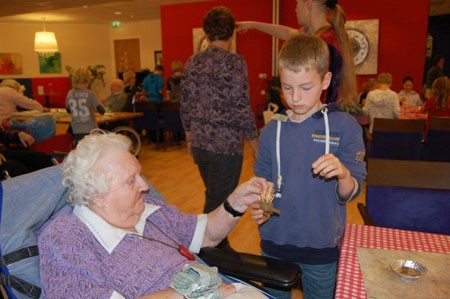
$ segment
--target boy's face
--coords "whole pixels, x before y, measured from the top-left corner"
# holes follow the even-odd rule
[[[280,71],[280,76],[281,84],[286,103],[293,112],[293,116],[292,119],[296,121],[302,121],[306,119],[315,112],[322,106],[320,98],[322,91],[327,89],[330,84],[331,78],[331,72],[326,73],[323,80],[317,70],[311,69],[307,71],[303,70],[296,72],[281,68]]]

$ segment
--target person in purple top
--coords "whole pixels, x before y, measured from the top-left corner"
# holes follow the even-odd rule
[[[182,270],[183,266],[192,262],[188,259],[190,254],[187,250],[178,250],[182,246],[196,253],[203,247],[217,245],[232,229],[249,206],[257,201],[258,194],[264,190],[273,191],[273,185],[262,178],[254,178],[239,186],[228,198],[224,204],[208,214],[196,215],[183,214],[159,198],[147,193],[149,187],[141,175],[141,166],[137,160],[129,151],[130,141],[124,136],[110,133],[87,135],[68,156],[62,166],[62,182],[69,190],[68,205],[59,211],[57,215],[45,225],[38,239],[40,255],[40,275],[45,298],[184,298],[181,294],[169,287],[172,277]],[[235,286],[222,284],[219,288],[223,298],[234,298],[236,291]]]
[[[234,18],[230,10],[225,7],[215,7],[208,12],[203,20],[203,29],[206,34],[209,45],[205,50],[194,55],[187,61],[181,81],[181,100],[180,113],[185,131],[188,149],[198,167],[205,186],[205,199],[204,213],[210,212],[221,205],[238,184],[242,168],[243,158],[244,142],[246,138],[256,154],[258,135],[254,117],[250,104],[247,67],[243,57],[230,51],[232,45],[234,30]],[[221,244],[227,247],[227,241]]]

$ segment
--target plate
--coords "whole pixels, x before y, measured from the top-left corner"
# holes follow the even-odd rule
[[[402,278],[415,279],[421,278],[426,272],[426,268],[421,264],[413,260],[394,260],[396,261],[392,262],[390,266],[393,271]]]

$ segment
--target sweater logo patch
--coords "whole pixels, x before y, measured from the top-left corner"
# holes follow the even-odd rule
[[[326,141],[326,136],[325,131],[323,131],[317,130],[319,131],[315,131],[311,136],[314,142],[319,143],[325,143]],[[334,132],[330,132],[330,145],[339,146],[340,141],[340,137],[339,133]]]
[[[359,150],[361,151],[357,151],[355,155],[355,161],[358,163],[363,163],[365,159],[365,150]]]

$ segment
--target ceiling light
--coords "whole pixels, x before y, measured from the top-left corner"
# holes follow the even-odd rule
[[[45,31],[45,26],[43,20],[43,31],[35,33],[35,37],[34,50],[40,54],[38,55],[42,55],[46,57],[53,56],[57,51],[58,53],[58,46],[55,34],[52,32]]]

